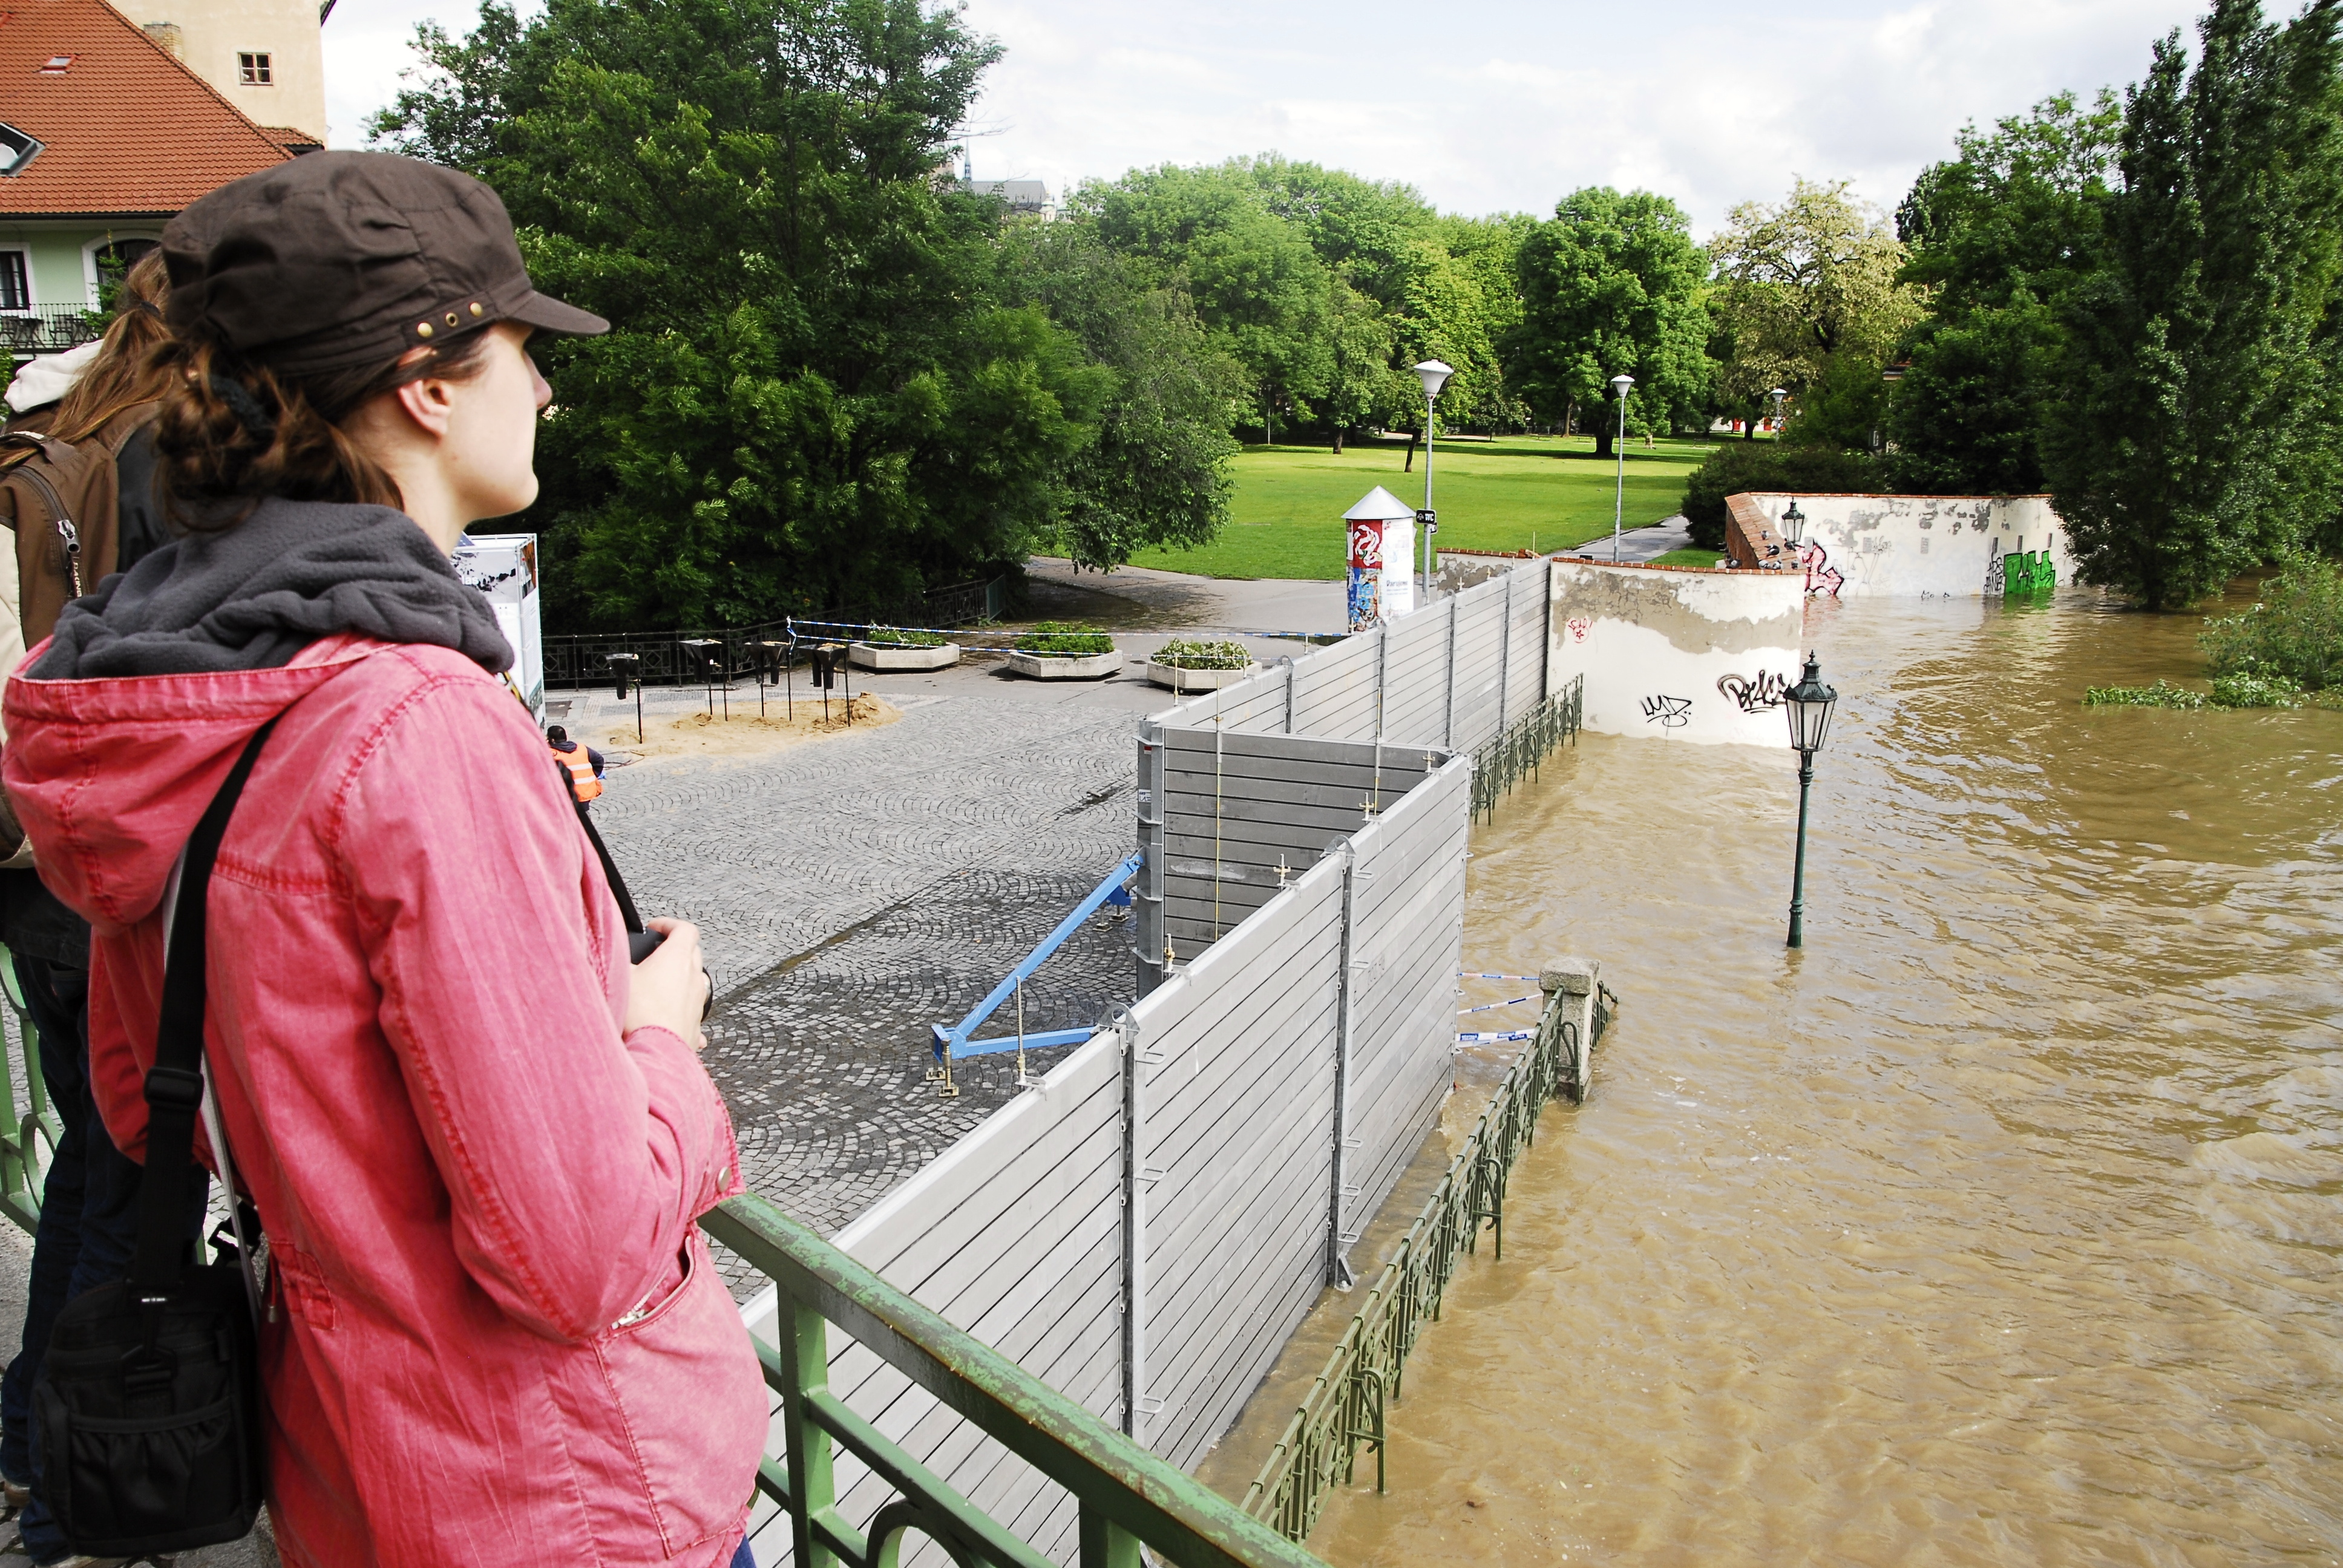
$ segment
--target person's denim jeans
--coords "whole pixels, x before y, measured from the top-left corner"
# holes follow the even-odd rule
[[[0,1473],[21,1484],[35,1478],[31,1444],[31,1396],[56,1316],[67,1302],[95,1285],[126,1274],[136,1245],[142,1168],[116,1150],[90,1097],[87,1078],[87,970],[20,956],[14,962],[40,1043],[40,1066],[62,1132],[45,1185],[31,1269],[22,1346],[0,1380]],[[18,1521],[26,1549],[36,1563],[53,1560],[67,1552],[64,1538],[36,1498]]]
[[[745,1534],[729,1568],[758,1568],[748,1540]]]

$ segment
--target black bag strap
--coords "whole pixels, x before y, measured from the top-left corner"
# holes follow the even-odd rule
[[[646,930],[624,879],[592,821],[586,802],[576,800],[574,774],[557,759],[555,763],[565,790],[572,798],[579,822],[605,872],[607,881],[620,909],[625,930],[629,933],[640,933]]]
[[[155,1059],[144,1083],[148,1119],[138,1237],[130,1276],[135,1293],[142,1299],[157,1299],[177,1284],[187,1255],[186,1218],[195,1179],[193,1132],[203,1094],[204,1024],[206,997],[206,923],[208,886],[214,863],[230,818],[276,719],[256,731],[193,831],[184,852],[169,930]]]

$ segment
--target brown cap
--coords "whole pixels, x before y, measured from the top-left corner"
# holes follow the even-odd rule
[[[170,281],[167,321],[176,334],[205,337],[282,372],[304,376],[389,363],[412,347],[439,345],[462,333],[508,319],[555,333],[591,336],[608,330],[607,320],[534,291],[502,202],[488,186],[451,169],[396,155],[321,150],[231,182],[190,205],[166,226],[162,244]]]

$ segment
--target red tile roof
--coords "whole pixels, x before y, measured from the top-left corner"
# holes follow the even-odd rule
[[[168,215],[232,179],[285,161],[294,155],[103,0],[19,0],[0,12],[0,120],[44,141],[45,147],[19,176],[0,178],[0,216]],[[68,55],[71,63],[57,70],[53,62]]]

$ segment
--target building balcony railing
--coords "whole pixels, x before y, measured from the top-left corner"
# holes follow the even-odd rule
[[[15,358],[62,352],[102,337],[107,320],[105,316],[80,304],[37,303],[24,307],[0,308],[0,347]]]

